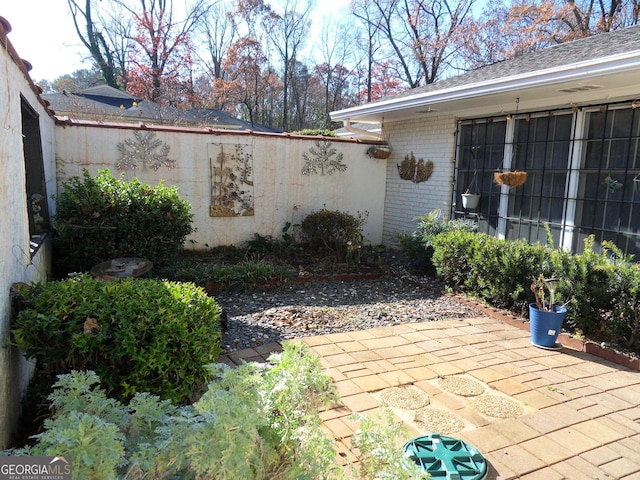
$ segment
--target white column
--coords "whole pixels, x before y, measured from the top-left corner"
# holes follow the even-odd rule
[[[502,185],[501,188],[500,201],[498,211],[498,226],[497,237],[501,239],[506,239],[507,217],[508,213],[509,187],[506,185]],[[513,117],[511,120],[507,120],[505,138],[505,146],[502,167],[504,171],[510,170],[512,164],[513,150],[513,146],[515,131],[515,125],[516,121]]]
[[[566,194],[567,198],[566,202],[560,241],[558,245],[569,252],[572,248],[575,225],[577,206],[577,199],[579,192],[579,174],[582,163],[586,122],[586,112],[581,110],[576,113],[574,135],[572,139],[569,166],[569,174],[567,179]]]

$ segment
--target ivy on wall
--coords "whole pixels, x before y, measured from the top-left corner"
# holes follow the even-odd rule
[[[125,140],[117,145],[120,154],[115,166],[119,170],[135,170],[141,163],[143,171],[150,169],[156,171],[161,167],[174,168],[176,161],[169,158],[170,146],[159,139],[155,139],[155,132],[147,132],[133,131],[134,138]]]
[[[320,174],[321,176],[330,175],[337,171],[342,172],[347,171],[347,165],[342,162],[343,158],[343,154],[339,152],[332,146],[332,142],[328,140],[320,140],[315,142],[316,147],[311,147],[308,152],[303,153],[303,157],[305,164],[301,170],[302,175]]]
[[[400,178],[405,180],[409,180],[415,183],[420,183],[428,180],[432,174],[434,169],[434,164],[430,159],[426,162],[421,158],[417,160],[412,151],[410,155],[406,155],[402,163],[397,165]]]
[[[253,149],[251,144],[225,144],[221,143],[209,145],[211,181],[211,192],[210,217],[254,216],[253,178]]]

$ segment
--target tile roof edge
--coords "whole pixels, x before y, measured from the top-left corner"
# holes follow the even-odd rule
[[[135,130],[148,130],[164,132],[186,133],[212,135],[242,135],[262,137],[285,138],[309,140],[327,140],[346,143],[355,143],[376,145],[385,143],[380,141],[356,139],[351,139],[327,136],[317,136],[295,134],[287,133],[261,132],[250,130],[240,130],[218,129],[210,127],[195,127],[168,125],[163,125],[140,122],[136,123],[130,122],[112,122],[95,120],[75,119],[68,116],[59,116],[54,116],[57,125],[65,127],[67,126],[71,127],[78,126],[94,128],[128,129]]]

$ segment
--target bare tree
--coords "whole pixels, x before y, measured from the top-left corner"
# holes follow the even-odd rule
[[[290,120],[289,103],[292,78],[301,48],[308,34],[311,22],[310,17],[314,5],[313,0],[302,3],[298,0],[285,0],[282,6],[283,10],[281,15],[272,10],[264,19],[264,27],[278,56],[282,66],[283,97],[282,104],[282,128],[286,130],[291,129]]]
[[[355,65],[353,51],[349,47],[357,42],[357,32],[348,29],[345,23],[337,24],[330,21],[325,21],[322,26],[319,40],[321,63],[314,67],[314,77],[318,78],[323,88],[322,95],[324,101],[321,114],[317,120],[323,129],[330,125],[330,111],[343,107],[341,99],[345,97],[346,90],[349,83],[349,76],[354,73],[355,68],[349,70],[345,65]]]
[[[640,23],[640,3],[636,0],[564,0],[564,4],[558,5],[559,17],[570,32],[565,39],[582,37],[604,32],[615,30]]]
[[[118,88],[122,86],[119,80],[123,74],[123,70],[119,69],[116,60],[111,44],[108,38],[109,32],[105,25],[100,23],[97,12],[94,12],[93,6],[94,0],[84,0],[84,4],[81,0],[67,0],[76,32],[81,42],[87,49],[91,57],[98,66],[103,76],[106,83],[114,88]]]
[[[395,61],[398,76],[412,88],[435,81],[441,76],[441,71],[453,63],[456,52],[456,37],[466,18],[471,15],[471,9],[475,0],[359,0],[358,5],[357,16],[376,30],[387,51],[386,62]]]
[[[365,78],[366,92],[365,101],[369,102],[373,100],[372,93],[373,69],[376,58],[376,54],[380,47],[378,33],[380,29],[374,14],[373,9],[370,5],[372,0],[352,0],[351,6],[351,10],[354,16],[360,20],[364,28],[364,36],[358,40],[362,45],[362,49],[365,53]]]
[[[201,60],[208,75],[211,80],[223,78],[223,72],[222,65],[225,58],[228,54],[231,46],[236,38],[237,28],[237,23],[232,12],[230,12],[225,4],[219,3],[213,6],[209,11],[205,19],[201,24],[199,30],[199,36],[205,48],[206,56],[200,56]]]

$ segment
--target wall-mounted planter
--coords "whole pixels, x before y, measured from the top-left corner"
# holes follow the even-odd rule
[[[468,209],[476,209],[479,203],[480,197],[480,195],[476,194],[464,193],[460,196],[462,196],[462,204],[463,208]]]
[[[367,153],[370,157],[378,159],[388,159],[391,154],[391,148],[387,146],[371,146],[367,151]]]

